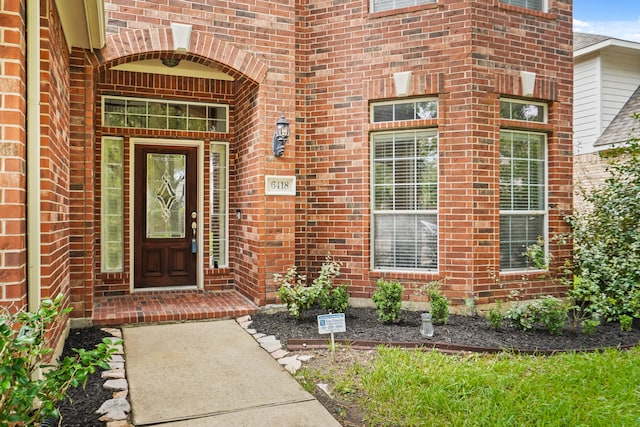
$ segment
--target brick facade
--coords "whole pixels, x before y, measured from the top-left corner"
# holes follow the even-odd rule
[[[26,57],[24,0],[6,3],[0,11],[0,20],[3,24],[0,30],[0,123],[0,178],[2,182],[0,188],[0,301],[6,305],[24,306],[27,302],[26,269],[26,146]]]
[[[341,280],[348,283],[353,297],[369,298],[378,278],[397,279],[405,285],[407,300],[423,285],[436,279],[455,304],[471,298],[478,304],[506,298],[512,290],[521,290],[526,298],[563,291],[555,282],[536,273],[502,274],[499,265],[499,137],[501,127],[520,129],[523,123],[500,119],[500,96],[532,100],[548,104],[548,123],[527,125],[527,129],[547,133],[549,235],[568,231],[562,217],[572,209],[572,6],[570,0],[549,0],[548,14],[505,5],[496,0],[456,0],[373,14],[365,0],[272,3],[267,1],[231,2],[165,0],[138,2],[109,1],[104,1],[107,20],[107,46],[93,51],[74,48],[67,54],[53,6],[44,17],[43,98],[43,290],[68,293],[76,317],[91,317],[95,298],[131,293],[129,202],[129,148],[132,137],[204,140],[203,218],[208,217],[209,141],[222,141],[229,144],[229,266],[211,269],[206,254],[202,270],[204,290],[236,289],[259,305],[277,302],[273,275],[295,264],[312,279],[327,255],[343,263]],[[370,132],[401,128],[395,123],[370,123],[369,103],[398,99],[393,82],[393,73],[412,71],[409,98],[437,97],[439,118],[403,123],[401,127],[437,129],[439,165],[438,192],[438,272],[381,272],[371,269]],[[0,60],[6,68],[2,80],[14,96],[2,98],[0,125],[10,155],[3,154],[2,171],[13,184],[2,189],[0,208],[12,210],[3,218],[2,274],[11,277],[2,283],[3,300],[26,300],[24,232],[9,233],[9,226],[24,231],[24,102],[24,19],[16,10],[11,16],[18,31],[1,30],[13,36],[12,61]],[[230,128],[228,133],[138,130],[102,127],[101,104],[103,94],[229,104]],[[122,136],[125,144],[125,271],[102,274],[100,262],[100,187],[100,150],[103,136]],[[112,70],[115,65],[173,56],[223,71],[234,78],[233,82]],[[265,175],[296,176],[296,196],[267,195],[265,191]],[[283,157],[274,157],[271,145],[275,124],[283,111],[292,127]],[[170,23],[191,24],[191,40],[186,52],[176,52]],[[553,258],[551,276],[570,254],[570,245],[553,242],[549,248]],[[521,70],[537,73],[534,96],[524,98],[519,76]]]

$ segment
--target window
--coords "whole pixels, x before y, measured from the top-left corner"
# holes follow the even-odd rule
[[[101,158],[101,260],[101,272],[123,272],[124,232],[123,220],[124,216],[124,209],[123,202],[124,198],[123,183],[124,157],[123,138],[106,137],[102,138]]]
[[[505,130],[501,130],[500,139],[500,262],[501,270],[519,270],[529,268],[528,261],[525,254],[527,247],[537,242],[539,236],[545,240],[546,230],[546,135],[538,133]]]
[[[371,0],[370,7],[372,13],[403,8],[420,5],[428,4],[437,2],[437,0]]]
[[[500,117],[504,119],[517,120],[521,121],[545,123],[547,122],[547,105],[542,103],[526,102],[527,101],[505,99],[500,101]]]
[[[108,127],[139,128],[144,129],[177,130],[211,132],[220,132],[224,133],[228,131],[228,106],[224,105],[173,101],[104,96],[103,101],[102,118],[103,126]]]
[[[394,122],[425,119],[433,119],[437,118],[437,99],[423,99],[404,102],[388,102],[372,104],[371,113],[371,119],[372,123],[387,122]]]
[[[228,227],[227,223],[228,201],[228,148],[226,144],[220,143],[211,143],[210,166],[210,234],[209,238],[210,250],[210,266],[214,268],[226,266],[228,263],[227,251],[228,245]]]
[[[546,12],[546,0],[500,0],[501,3],[522,7],[529,9]]]
[[[373,265],[374,269],[415,270],[432,270],[437,268],[437,213],[438,191],[438,160],[437,131],[433,129],[373,133],[371,137],[372,153],[372,192],[373,216],[372,220],[373,236],[372,241]]]

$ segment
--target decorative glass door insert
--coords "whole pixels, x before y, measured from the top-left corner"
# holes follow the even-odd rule
[[[146,233],[146,238],[185,238],[185,187],[186,165],[186,156],[182,154],[171,154],[147,153],[147,169],[146,184],[147,188]]]

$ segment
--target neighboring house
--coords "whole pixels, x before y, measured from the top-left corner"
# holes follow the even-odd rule
[[[525,298],[563,292],[551,279],[571,250],[570,245],[550,241],[545,249],[554,261],[548,276],[529,269],[522,252],[539,238],[567,230],[562,214],[572,209],[572,1],[447,0],[243,1],[236,2],[165,0],[126,2],[115,0],[3,1],[1,23],[0,134],[2,138],[0,210],[0,299],[6,304],[37,306],[39,299],[62,292],[74,310],[72,316],[91,319],[96,302],[151,292],[238,292],[259,306],[277,302],[273,275],[295,264],[312,279],[327,255],[343,263],[340,281],[348,284],[352,297],[369,299],[379,278],[402,281],[407,299],[425,284],[435,280],[456,305],[471,298],[477,305],[507,298],[515,290]]]
[[[574,33],[574,40],[574,179],[576,186],[576,209],[581,204],[580,189],[588,190],[602,181],[605,175],[605,160],[601,157],[601,153],[629,140],[631,136],[631,130],[639,125],[632,117],[633,113],[640,113],[640,43],[616,39],[606,36],[581,33]]]

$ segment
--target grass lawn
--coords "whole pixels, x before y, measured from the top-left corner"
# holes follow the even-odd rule
[[[568,353],[548,357],[517,355],[506,353],[495,355],[447,355],[439,353],[380,348],[373,364],[348,370],[346,378],[331,378],[332,383],[353,385],[350,395],[358,400],[366,415],[367,425],[388,426],[640,426],[640,347],[627,351],[608,350],[602,353]]]

